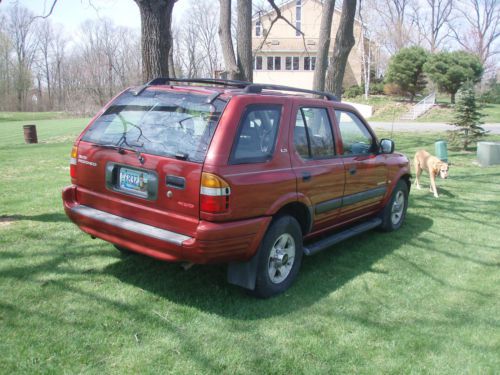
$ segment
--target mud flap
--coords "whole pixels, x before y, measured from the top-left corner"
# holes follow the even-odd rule
[[[252,258],[245,262],[237,262],[229,263],[227,270],[227,279],[228,283],[245,288],[251,290],[255,289],[257,273],[258,262],[260,251],[258,251]]]

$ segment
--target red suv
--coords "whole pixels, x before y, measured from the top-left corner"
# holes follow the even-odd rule
[[[165,261],[203,264],[224,262],[228,264],[228,281],[252,291],[257,296],[268,297],[286,290],[297,276],[303,255],[311,255],[353,235],[378,227],[388,231],[398,229],[405,218],[411,179],[408,158],[394,151],[394,142],[386,139],[379,140],[363,118],[352,106],[342,103],[329,93],[236,81],[200,79],[195,80],[158,78],[143,86],[126,90],[117,96],[97,114],[76,141],[72,150],[70,170],[72,185],[63,190],[65,212],[84,232],[112,243],[120,250],[137,252]],[[294,92],[313,94],[316,98],[289,94]]]

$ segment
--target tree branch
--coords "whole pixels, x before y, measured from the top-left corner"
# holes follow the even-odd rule
[[[31,22],[38,18],[45,19],[49,17],[53,12],[58,0],[53,0],[53,2],[48,14],[47,14],[43,16],[36,16],[32,18]]]

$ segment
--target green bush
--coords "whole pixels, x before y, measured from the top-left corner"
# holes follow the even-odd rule
[[[353,98],[364,94],[364,87],[360,85],[355,85],[346,89],[344,93],[344,97],[347,98]]]
[[[391,84],[399,86],[401,92],[409,96],[411,101],[413,101],[416,95],[422,92],[426,86],[426,82],[424,78],[423,69],[424,65],[427,61],[428,57],[428,53],[421,47],[411,47],[401,49],[398,53],[391,57],[385,79],[387,84]]]
[[[372,83],[370,84],[369,93],[371,95],[380,95],[384,94],[384,84],[381,82],[377,82],[379,83]]]
[[[479,101],[483,103],[494,104],[500,104],[500,83],[493,83],[487,91],[480,96]]]
[[[424,70],[431,80],[438,85],[440,91],[451,94],[451,103],[455,104],[455,95],[460,88],[465,82],[470,81],[475,84],[480,81],[484,69],[480,60],[476,55],[462,51],[446,52],[446,51],[431,55],[424,67]]]

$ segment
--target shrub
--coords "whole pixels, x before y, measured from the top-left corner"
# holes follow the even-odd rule
[[[459,128],[450,132],[450,142],[452,145],[459,146],[461,149],[466,150],[470,144],[478,140],[485,135],[486,131],[480,126],[482,124],[481,119],[482,115],[479,110],[476,100],[472,82],[469,81],[462,86],[458,92],[458,101],[454,108],[454,119],[452,125]]]
[[[344,97],[349,98],[353,98],[364,94],[364,87],[359,85],[355,85],[346,89],[344,93]]]
[[[493,83],[486,92],[481,95],[479,99],[479,101],[483,103],[496,104],[500,104],[500,83]]]
[[[384,94],[384,84],[381,82],[377,83],[372,83],[370,84],[369,93],[371,95],[379,95]]]
[[[426,85],[423,72],[423,68],[428,58],[427,52],[422,47],[411,47],[402,49],[391,58],[385,79],[387,83],[397,84],[403,93],[410,95],[410,100],[413,101],[415,96],[423,91]]]
[[[438,85],[440,91],[451,94],[451,103],[455,104],[455,96],[460,87],[466,82],[469,81],[476,83],[480,81],[483,71],[483,67],[480,60],[476,55],[462,51],[456,51],[452,52],[441,52],[430,56],[424,67],[424,71],[428,74],[432,81]]]
[[[385,95],[394,96],[398,96],[402,94],[402,90],[401,90],[400,86],[394,83],[386,83],[383,87],[383,92]]]

